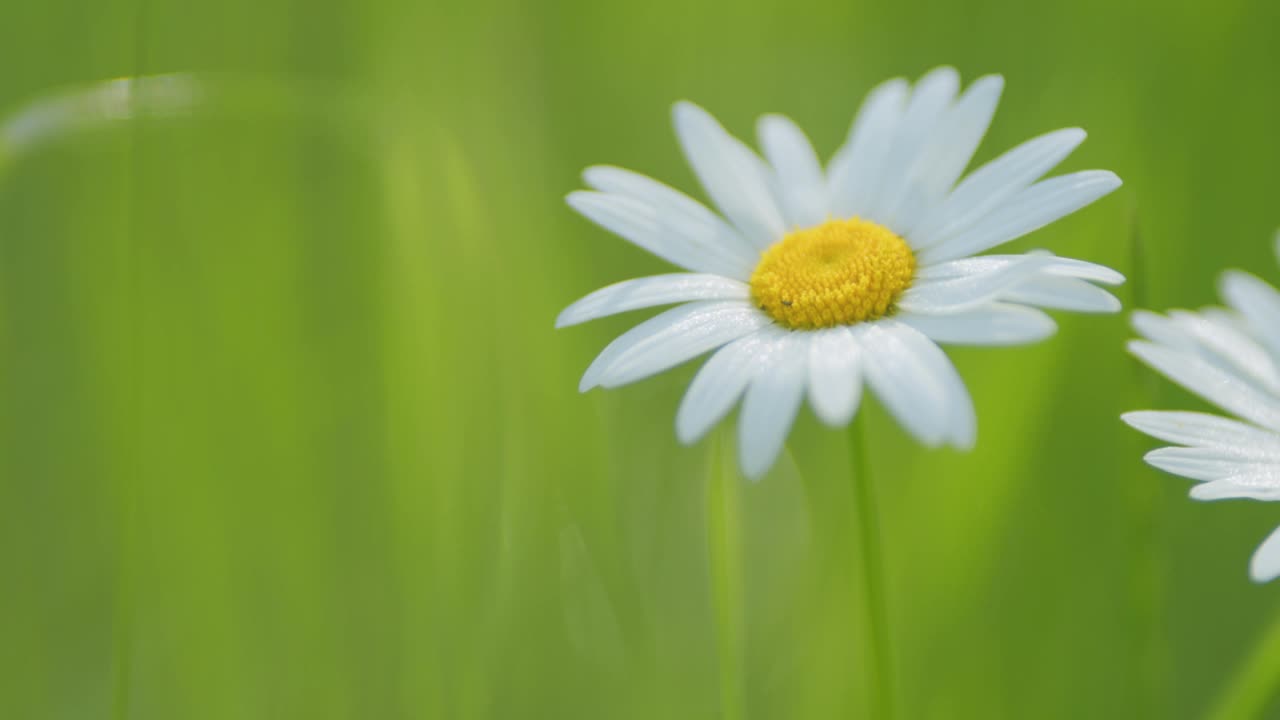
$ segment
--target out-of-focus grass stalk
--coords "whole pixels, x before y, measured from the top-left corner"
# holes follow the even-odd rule
[[[447,444],[457,442],[451,425],[434,426],[431,410],[414,400],[435,391],[442,395],[451,389],[448,384],[438,387],[419,378],[419,367],[430,367],[434,335],[415,331],[419,327],[440,327],[440,290],[423,271],[431,265],[428,249],[422,241],[431,223],[424,200],[429,194],[422,150],[416,136],[393,126],[383,135],[386,146],[379,156],[385,176],[384,196],[390,231],[385,244],[388,304],[396,308],[413,308],[413,312],[393,312],[386,315],[387,361],[387,452],[391,471],[394,515],[392,523],[398,546],[407,550],[399,558],[405,579],[402,644],[404,706],[424,709],[429,714],[450,715],[444,659],[448,649],[440,635],[440,619],[455,601],[457,582],[449,573],[448,538],[458,531],[452,480],[457,471]],[[434,587],[428,580],[434,578],[448,579]],[[436,642],[427,647],[422,639],[435,637]],[[421,467],[432,471],[423,478]]]
[[[1162,640],[1165,605],[1165,571],[1162,552],[1166,546],[1160,504],[1162,493],[1158,479],[1141,463],[1134,468],[1142,468],[1128,485],[1126,495],[1135,541],[1131,544],[1137,554],[1132,559],[1134,571],[1130,577],[1130,601],[1134,619],[1133,650],[1137,718],[1166,718],[1163,706],[1164,691],[1163,680],[1167,674],[1167,662]],[[1128,240],[1128,269],[1129,311],[1147,307],[1146,261],[1139,223],[1135,213],[1131,219]],[[1155,393],[1155,375],[1135,365],[1136,374],[1129,406],[1136,409],[1152,407]],[[1123,427],[1130,435],[1135,464],[1148,445],[1148,440],[1142,435]]]
[[[509,424],[520,415],[517,394],[504,389],[502,377],[493,379],[504,402],[502,408],[508,427],[497,435],[502,462],[494,468],[499,504],[494,510],[500,517],[495,527],[501,532],[492,566],[475,581],[490,589],[489,598],[472,610],[478,619],[478,630],[472,630],[466,642],[470,657],[459,680],[458,714],[460,718],[484,718],[492,713],[492,678],[489,668],[502,636],[519,627],[515,615],[519,602],[517,596],[522,562],[528,557],[519,546],[520,539],[527,536],[524,527],[540,509],[528,486],[520,481],[519,470],[521,451]],[[483,277],[486,270],[502,278],[501,262],[491,240],[496,234],[487,218],[485,205],[472,161],[463,142],[450,132],[439,131],[435,148],[440,154],[441,175],[447,188],[447,210],[451,215],[457,251],[456,259],[468,277]],[[489,317],[499,317],[496,307],[514,306],[516,300],[504,301],[503,293],[510,292],[505,286],[488,297],[473,299],[470,310]],[[505,337],[511,330],[495,323],[495,332]],[[458,483],[466,475],[459,473],[448,482]]]
[[[1207,717],[1211,720],[1253,720],[1264,717],[1264,713],[1274,697],[1280,681],[1280,614],[1277,614],[1249,657],[1238,670]]]
[[[145,329],[142,325],[144,294],[142,271],[144,262],[139,229],[144,203],[141,190],[143,120],[134,102],[120,102],[121,95],[128,99],[134,98],[135,83],[128,79],[107,82],[88,92],[72,93],[51,101],[34,103],[0,128],[0,178],[10,154],[32,144],[30,135],[58,129],[58,121],[87,114],[84,105],[100,112],[107,112],[129,123],[131,150],[129,222],[131,227],[127,265],[127,305],[130,309],[130,352],[135,375],[127,380],[129,415],[126,433],[130,440],[125,451],[128,458],[123,476],[122,508],[118,520],[119,575],[116,579],[116,601],[113,639],[114,680],[112,718],[123,720],[130,714],[136,604],[136,572],[140,494],[143,474],[142,389]],[[134,71],[141,74],[147,68],[145,23],[147,3],[143,0],[136,8],[135,24]],[[38,122],[42,112],[54,115],[53,121]],[[143,98],[149,97],[155,83],[146,83]],[[159,92],[158,97],[168,100],[172,90]],[[168,85],[167,80],[180,76],[163,76],[161,87]],[[65,105],[74,106],[69,113]]]
[[[741,482],[731,461],[726,461],[727,445],[721,429],[712,445],[706,506],[708,538],[719,665],[721,717],[727,720],[740,720],[744,717],[743,648],[744,623],[739,486]]]
[[[895,717],[893,662],[885,590],[881,534],[873,484],[866,453],[863,424],[863,412],[849,427],[850,466],[853,476],[853,517],[858,527],[859,541],[862,551],[861,564],[866,621],[864,634],[868,644],[866,655],[867,667],[871,676],[867,683],[869,716],[878,720],[890,720]]]

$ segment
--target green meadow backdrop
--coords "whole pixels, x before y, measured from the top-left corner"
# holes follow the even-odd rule
[[[586,165],[607,162],[638,169],[701,196],[669,130],[670,103],[692,98],[745,137],[763,111],[789,113],[829,157],[866,91],[881,80],[953,63],[968,81],[994,71],[1007,77],[1004,99],[977,162],[1052,128],[1083,125],[1091,137],[1062,169],[1111,168],[1127,183],[1107,199],[1016,244],[1109,264],[1132,278],[1119,292],[1127,306],[1196,306],[1214,301],[1216,272],[1234,265],[1280,281],[1270,246],[1280,185],[1280,5],[1267,0],[1029,3],[1022,0],[697,3],[485,0],[107,1],[8,2],[0,26],[0,107],[10,120],[0,161],[0,717],[20,719],[457,718],[867,718],[869,672],[848,433],[824,429],[805,410],[777,469],[757,485],[732,477],[732,431],[685,449],[674,440],[673,415],[692,365],[617,391],[577,394],[577,378],[598,349],[637,319],[633,314],[554,332],[555,313],[588,290],[668,267],[569,212],[562,200]],[[1247,581],[1249,553],[1280,520],[1280,505],[1189,502],[1186,481],[1145,468],[1140,455],[1153,444],[1119,423],[1124,409],[1202,406],[1125,356],[1126,317],[1061,316],[1058,336],[1034,347],[951,351],[979,411],[979,446],[971,453],[922,450],[872,401],[859,420],[881,524],[898,718],[1265,718],[1280,669],[1280,588]],[[163,92],[101,96],[64,117],[30,110],[67,86],[174,72]]]

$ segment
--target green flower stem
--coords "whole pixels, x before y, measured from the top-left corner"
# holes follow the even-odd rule
[[[1126,500],[1133,519],[1130,524],[1134,554],[1132,571],[1129,576],[1130,606],[1133,613],[1133,661],[1134,719],[1167,717],[1165,684],[1169,669],[1167,644],[1163,631],[1166,614],[1166,574],[1164,554],[1167,543],[1164,516],[1161,505],[1168,479],[1147,469],[1133,482],[1127,483]],[[1145,252],[1139,223],[1135,214],[1131,221],[1128,242],[1128,266],[1129,310],[1148,308]],[[1134,390],[1127,405],[1131,408],[1157,407],[1158,383],[1156,375],[1133,362]],[[1129,448],[1135,458],[1141,456],[1150,446],[1148,437],[1125,428],[1129,433]]]
[[[853,513],[859,536],[859,544],[862,550],[861,565],[864,595],[866,652],[864,657],[868,673],[869,717],[879,720],[892,720],[895,716],[895,702],[893,660],[888,622],[883,563],[883,549],[874,489],[865,448],[863,422],[860,416],[850,427],[850,466],[852,474],[854,508]]]
[[[741,542],[739,480],[731,462],[724,460],[727,453],[724,440],[719,435],[713,445],[709,471],[707,505],[707,527],[719,663],[721,715],[725,720],[741,720],[744,716],[743,649],[743,627]]]

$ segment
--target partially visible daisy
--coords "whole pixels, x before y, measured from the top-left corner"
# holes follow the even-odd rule
[[[1037,341],[1052,335],[1057,326],[1040,308],[1115,313],[1120,302],[1092,283],[1119,284],[1124,277],[1106,267],[1043,253],[974,256],[1040,228],[1097,200],[1122,184],[1111,171],[1084,171],[1038,181],[1085,139],[1083,129],[1063,129],[1026,142],[959,180],[987,129],[1004,85],[1001,76],[984,76],[961,93],[959,76],[953,68],[938,68],[912,86],[898,78],[873,89],[858,112],[847,140],[824,169],[802,131],[784,116],[764,115],[757,126],[764,159],[729,134],[705,110],[685,101],[674,106],[674,126],[685,155],[722,217],[672,188],[630,171],[604,165],[586,169],[583,179],[595,190],[574,192],[566,199],[574,209],[615,234],[688,271],[630,280],[598,290],[563,310],[555,324],[562,327],[629,310],[684,303],[634,327],[607,346],[585,372],[579,390],[628,384],[716,350],[691,382],[676,416],[676,436],[687,445],[699,439],[743,398],[739,421],[739,460],[746,476],[757,479],[773,464],[806,394],[817,417],[830,426],[845,426],[856,413],[864,380],[901,424],[926,445],[968,448],[975,442],[976,420],[968,391],[938,343],[1012,345]]]
[[[1132,317],[1134,328],[1146,339],[1129,341],[1129,350],[1145,363],[1179,385],[1239,418],[1233,419],[1198,412],[1138,411],[1121,416],[1128,424],[1152,437],[1179,445],[1154,450],[1144,457],[1154,467],[1201,482],[1191,488],[1190,497],[1201,500],[1239,498],[1280,501],[1280,292],[1257,277],[1241,271],[1228,271],[1221,276],[1220,294],[1229,307],[1216,307],[1195,311],[1174,310],[1162,315],[1138,310]],[[1251,559],[1250,574],[1255,582],[1265,582],[1280,577],[1280,527],[1259,546]]]

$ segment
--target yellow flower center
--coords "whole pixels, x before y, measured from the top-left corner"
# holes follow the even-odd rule
[[[899,295],[910,286],[915,268],[915,258],[905,241],[880,224],[856,218],[845,220],[831,220],[817,226],[792,232],[765,251],[750,280],[752,296],[757,305],[780,324],[790,329],[816,329],[877,319],[889,313]]]

